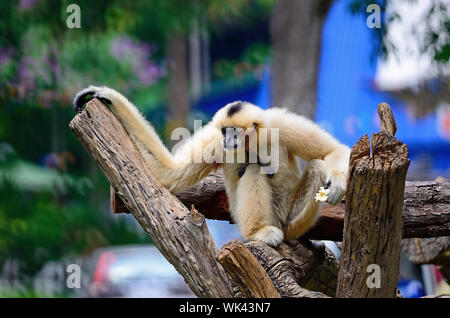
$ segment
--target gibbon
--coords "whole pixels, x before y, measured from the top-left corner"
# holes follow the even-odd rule
[[[329,190],[327,200],[331,204],[335,204],[341,200],[345,192],[350,149],[310,120],[280,108],[272,108],[265,110],[246,102],[233,102],[218,110],[210,122],[194,133],[192,137],[177,148],[173,155],[166,148],[152,126],[148,123],[134,105],[122,95],[111,88],[90,86],[77,94],[73,103],[75,111],[80,112],[90,99],[97,98],[104,102],[121,122],[142,155],[145,162],[156,179],[173,193],[177,193],[193,185],[210,173],[219,169],[223,169],[224,181],[232,220],[236,223],[244,239],[261,241],[273,246],[279,245],[283,240],[296,239],[306,232],[314,223],[318,217],[319,203],[314,199],[321,186]],[[252,162],[248,159],[254,155],[255,149],[250,149],[249,144],[262,141],[261,132],[263,128],[276,131],[275,135],[267,137],[267,149],[277,150],[277,167],[268,169],[269,163],[260,161],[258,156]],[[196,153],[212,155],[213,160],[195,160]],[[297,156],[308,162],[302,173],[299,168]],[[230,155],[235,158],[241,155],[244,160],[225,161]]]

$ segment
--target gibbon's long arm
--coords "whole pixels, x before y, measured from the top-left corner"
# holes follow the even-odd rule
[[[114,90],[106,87],[101,87],[91,86],[78,93],[74,100],[73,104],[76,111],[80,110],[87,99],[98,98],[110,107],[111,110],[121,122],[142,155],[151,172],[159,182],[173,193],[179,192],[193,185],[219,167],[219,164],[206,163],[204,159],[195,161],[194,155],[197,151],[201,156],[204,152],[212,151],[221,145],[222,138],[220,132],[211,125],[207,125],[195,133],[193,137],[186,141],[178,149],[173,156],[165,146],[154,129],[133,104],[121,94]]]
[[[321,128],[316,124],[305,117],[294,114],[278,108],[273,108],[266,111],[271,119],[271,127],[279,128],[279,137],[280,145],[285,145],[290,153],[292,153],[307,161],[315,159],[323,160],[325,164],[327,180],[326,186],[330,185],[330,191],[327,201],[332,204],[337,203],[342,197],[346,189],[346,182],[350,152],[350,148],[340,143],[331,135]]]

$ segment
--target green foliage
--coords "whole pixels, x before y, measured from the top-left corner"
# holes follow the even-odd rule
[[[255,78],[259,77],[265,64],[268,60],[270,56],[270,47],[263,43],[256,43],[249,46],[243,53],[240,58],[236,59],[237,60],[224,59],[217,61],[213,66],[213,75],[220,79],[227,78],[238,78],[250,74]]]
[[[103,194],[103,198],[107,198],[108,185],[103,178],[89,182],[74,182],[73,177],[58,173],[61,180],[65,185],[62,189],[56,186],[52,188],[47,186],[41,188],[37,187],[25,189],[17,186],[13,179],[2,178],[4,171],[12,170],[21,159],[13,152],[5,151],[5,144],[2,144],[2,155],[0,165],[0,264],[9,259],[19,260],[23,275],[31,275],[37,272],[47,261],[61,258],[66,255],[72,255],[85,254],[100,246],[134,243],[149,242],[148,238],[139,233],[133,225],[122,220],[118,221],[112,218],[108,209],[98,209],[98,202],[89,200],[87,196],[89,192],[100,189]],[[48,175],[56,172],[48,170]],[[39,168],[45,170],[49,168]]]

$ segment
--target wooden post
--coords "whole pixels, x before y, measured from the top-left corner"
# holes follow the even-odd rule
[[[365,297],[369,298],[382,297],[396,297],[399,272],[400,248],[402,233],[402,215],[406,174],[409,164],[407,147],[393,136],[396,125],[390,109],[384,104],[378,108],[382,122],[382,131],[372,135],[372,148],[367,135],[362,137],[355,145],[351,151],[348,185],[346,196],[346,211],[344,223],[344,233],[338,280],[337,297]]]

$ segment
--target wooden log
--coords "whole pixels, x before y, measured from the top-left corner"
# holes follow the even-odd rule
[[[441,178],[434,181],[406,181],[403,209],[403,238],[426,238],[450,235],[450,181]],[[228,208],[228,203],[221,173],[216,173],[209,176],[191,188],[176,195],[187,208],[194,204],[197,209],[209,219],[223,220],[232,222]],[[325,204],[321,211],[321,216],[315,226],[308,231],[303,237],[316,240],[324,240],[341,241],[344,223],[345,203],[334,206]],[[125,207],[112,188],[111,197],[111,205],[113,212],[118,213],[127,212]]]
[[[302,239],[284,242],[275,248],[269,246],[261,242],[252,241],[244,244],[253,254],[266,271],[278,291],[282,297],[307,298],[319,298],[334,297],[336,292],[338,269],[338,263],[332,252],[325,246],[323,242]]]
[[[218,260],[233,279],[239,288],[242,296],[248,298],[280,298],[280,295],[268,275],[264,269],[252,253],[247,249],[242,241],[238,240],[233,240],[222,247],[220,252],[217,257]]]
[[[184,278],[191,289],[198,297],[233,297],[230,277],[216,259],[218,250],[207,228],[203,215],[195,211],[189,211],[179,200],[163,187],[152,177],[135,146],[118,120],[99,100],[95,99],[87,104],[86,108],[71,121],[69,126],[77,138],[96,162],[127,208],[136,218],[149,235],[156,246],[166,258]]]
[[[446,237],[426,238],[415,238],[402,240],[402,248],[409,260],[417,264],[433,264],[437,265],[445,280],[450,284],[450,236],[444,236]]]
[[[400,248],[402,233],[402,216],[406,175],[409,164],[407,147],[388,132],[383,131],[372,135],[372,148],[367,135],[362,137],[352,149],[350,159],[348,185],[346,196],[346,211],[344,223],[344,234],[338,279],[337,297],[360,298],[396,297],[399,272]],[[374,274],[372,284],[368,282],[369,274]]]

